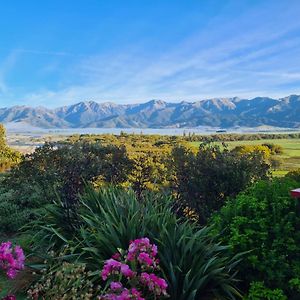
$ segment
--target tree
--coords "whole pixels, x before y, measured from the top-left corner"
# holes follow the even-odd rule
[[[6,143],[6,132],[4,127],[1,123],[0,126],[0,172],[3,172],[8,169],[13,165],[19,162],[21,158],[21,154],[8,147]]]
[[[57,144],[47,143],[43,146],[39,148],[33,153],[25,156],[24,160],[17,166],[12,171],[7,181],[15,186],[17,184],[26,184],[34,188],[37,186],[43,191],[45,202],[55,200],[55,192],[57,192],[64,201],[71,205],[76,203],[78,196],[83,190],[86,182],[95,180],[100,178],[103,181],[109,183],[120,183],[126,180],[128,171],[130,167],[130,161],[124,148],[113,146],[103,146],[99,144],[85,143],[78,142],[73,144]]]
[[[75,212],[79,195],[84,190],[86,183],[100,180],[105,183],[118,184],[124,182],[127,178],[131,164],[126,152],[125,148],[113,146],[102,146],[101,144],[76,142],[78,143],[56,144],[47,143],[43,146],[39,148],[33,153],[25,156],[24,160],[18,165],[13,168],[4,181],[5,189],[14,191],[10,201],[21,210],[25,208],[29,208],[33,211],[40,209],[60,198],[65,208],[65,214],[66,222],[72,224],[74,212]],[[34,217],[33,215],[28,215],[28,219]]]
[[[190,207],[198,213],[200,223],[205,224],[209,216],[214,212],[219,210],[223,205],[226,198],[232,196],[236,195],[252,183],[262,178],[266,178],[268,174],[269,166],[265,161],[261,152],[253,152],[245,154],[239,154],[228,150],[225,145],[223,150],[218,146],[210,144],[201,144],[197,153],[193,153],[190,149],[179,147],[174,148],[170,165],[174,172],[173,187],[177,194],[178,199],[181,205]]]
[[[6,147],[5,134],[5,129],[3,125],[1,123],[0,126],[0,150]]]
[[[158,191],[169,185],[168,184],[168,175],[167,167],[164,161],[164,156],[159,156],[158,154],[146,153],[141,153],[132,157],[133,167],[129,175],[129,183],[130,185],[136,193],[138,198],[141,199],[142,193],[147,190]]]

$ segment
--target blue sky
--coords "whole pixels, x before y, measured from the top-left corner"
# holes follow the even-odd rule
[[[26,105],[55,107],[92,99],[99,102],[110,101],[118,103],[134,103],[154,99],[163,99],[168,101],[199,100],[204,98],[237,96],[242,97],[268,96],[277,97],[300,93],[300,0],[294,0],[214,0],[43,0],[2,0],[1,4],[0,17],[0,107],[16,105]]]

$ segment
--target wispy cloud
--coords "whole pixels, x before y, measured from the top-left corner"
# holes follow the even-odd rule
[[[147,46],[140,43],[97,55],[82,55],[63,52],[40,51],[21,49],[15,49],[14,55],[27,53],[34,55],[56,56],[61,58],[74,57],[74,62],[64,68],[65,76],[56,88],[51,88],[44,87],[24,94],[22,98],[23,103],[40,105],[44,104],[54,106],[90,99],[101,101],[111,100],[121,103],[142,101],[152,98],[163,98],[167,100],[193,100],[207,97],[224,96],[233,96],[250,97],[259,95],[280,97],[290,92],[300,93],[300,66],[294,62],[300,59],[300,21],[298,17],[299,11],[293,5],[289,7],[282,2],[277,2],[277,10],[282,11],[280,15],[270,14],[268,5],[263,6],[261,10],[254,10],[245,11],[232,20],[225,22],[222,15],[216,16],[203,28],[195,31],[190,35],[175,44],[170,44],[165,50],[152,53],[148,51]],[[0,90],[5,93],[5,74],[10,67],[3,67],[4,71],[0,71]],[[59,65],[50,64],[51,70],[59,69]],[[283,87],[290,84],[289,88]]]

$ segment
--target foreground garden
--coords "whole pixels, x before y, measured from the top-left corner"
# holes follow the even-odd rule
[[[0,189],[0,298],[7,300],[20,299],[168,299],[188,300],[241,299],[253,300],[260,299],[280,300],[300,298],[300,207],[298,200],[290,197],[289,191],[300,186],[300,172],[294,171],[281,178],[271,178],[272,162],[265,148],[248,151],[241,149],[230,149],[209,143],[201,143],[197,151],[186,144],[163,139],[146,146],[142,139],[136,138],[133,144],[123,146],[116,143],[108,143],[98,140],[70,140],[66,143],[47,144],[12,164],[10,170],[2,175]]]

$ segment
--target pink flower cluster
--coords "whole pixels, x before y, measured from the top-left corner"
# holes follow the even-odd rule
[[[110,285],[111,293],[105,295],[99,298],[102,300],[128,300],[132,299],[137,300],[144,300],[146,299],[141,296],[141,292],[140,292],[135,288],[128,289],[124,288],[123,287],[122,283],[118,282],[112,282]]]
[[[157,254],[157,247],[155,244],[151,244],[149,239],[147,238],[140,238],[142,239],[137,239],[131,242],[128,251],[127,259],[128,261],[132,261],[136,260],[143,266],[155,268],[158,265],[159,261],[155,258]]]
[[[148,287],[149,291],[153,292],[156,295],[164,295],[166,294],[167,284],[165,280],[156,276],[156,275],[152,273],[150,274],[143,272],[141,275],[141,281],[144,285]]]
[[[137,300],[156,299],[167,296],[167,282],[153,273],[159,270],[159,262],[156,257],[158,252],[157,245],[151,244],[149,238],[140,238],[131,242],[127,251],[122,256],[120,253],[116,253],[112,258],[106,261],[101,274],[103,280],[110,282],[108,292],[104,295],[99,297],[100,300],[128,300],[133,299]]]
[[[103,269],[101,275],[103,280],[106,281],[108,277],[108,276],[116,274],[115,275],[121,274],[125,276],[127,278],[132,278],[134,275],[134,273],[127,264],[124,264],[112,258],[106,261]]]
[[[22,248],[18,246],[13,247],[11,242],[2,242],[0,246],[0,269],[4,270],[6,274],[9,279],[14,279],[19,271],[23,269],[24,268],[24,264],[25,258]]]
[[[17,300],[15,295],[9,295],[3,298],[1,299],[4,300]]]

